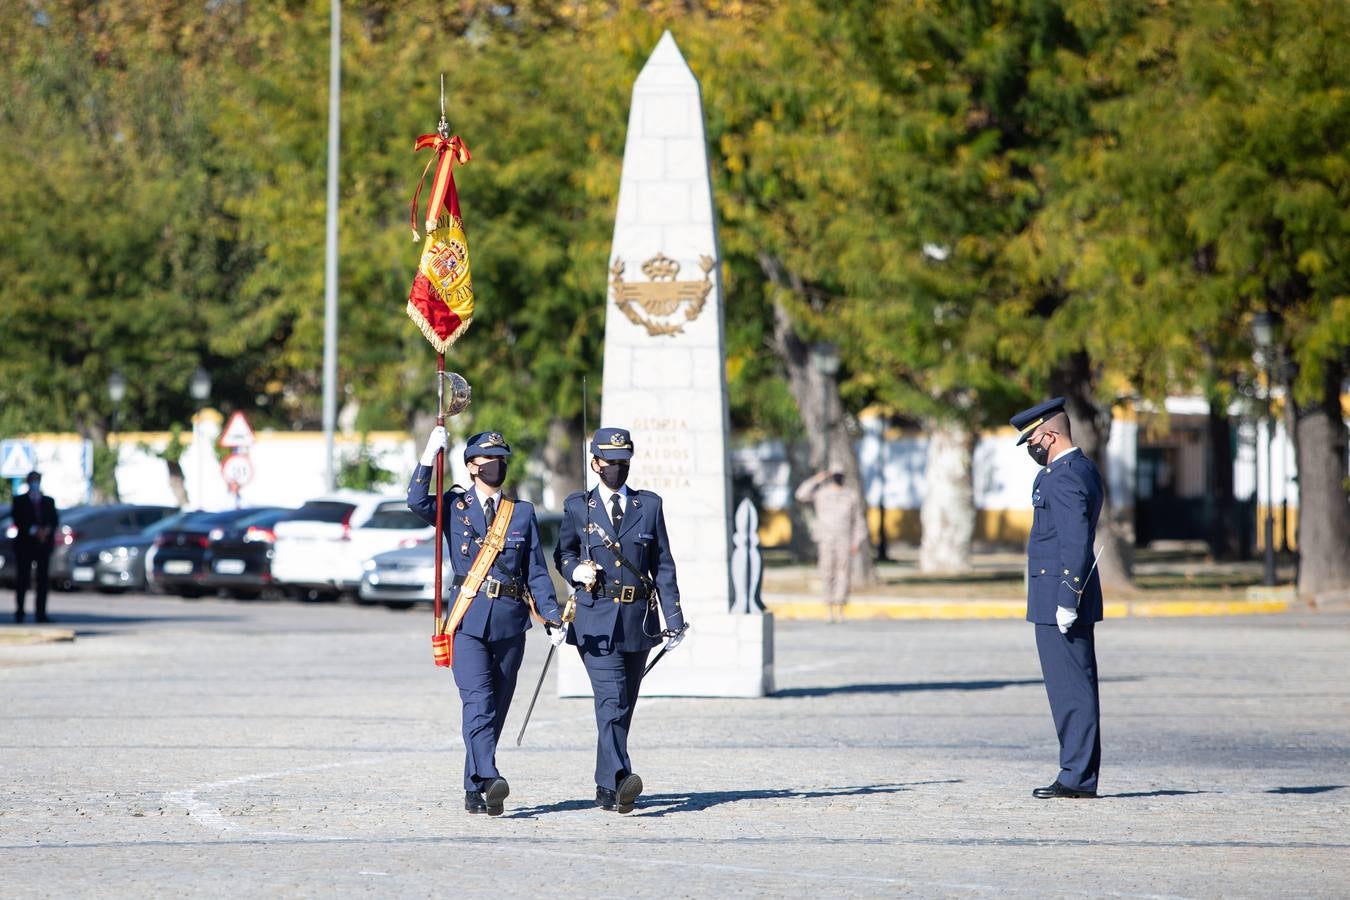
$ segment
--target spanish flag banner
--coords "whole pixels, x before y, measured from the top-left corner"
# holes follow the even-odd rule
[[[411,220],[414,241],[419,239],[417,228],[418,202],[427,172],[436,167],[425,223],[426,235],[419,265],[405,311],[439,353],[444,353],[468,328],[472,320],[474,305],[468,251],[452,169],[455,163],[466,164],[472,158],[459,136],[447,138],[437,133],[419,136],[414,150],[432,149],[435,153],[425,168],[412,201]]]

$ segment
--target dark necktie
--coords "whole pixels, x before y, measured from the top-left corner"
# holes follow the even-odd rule
[[[493,498],[488,498],[485,502],[484,507],[485,527],[491,529],[496,513],[495,504]]]
[[[616,493],[611,496],[611,508],[610,513],[616,536],[621,528],[624,514],[620,504],[620,495]]]

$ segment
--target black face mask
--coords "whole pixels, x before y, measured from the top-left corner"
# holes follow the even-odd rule
[[[1027,446],[1027,451],[1029,455],[1037,465],[1042,467],[1046,465],[1049,457],[1049,449],[1045,446],[1039,443],[1029,443]]]
[[[495,488],[500,486],[504,481],[506,475],[507,465],[505,459],[493,459],[480,465],[476,477],[489,486]]]
[[[612,462],[599,469],[599,477],[606,487],[613,491],[617,490],[625,484],[629,473],[629,462]]]
[[[830,477],[835,485],[841,486],[844,484],[845,478],[843,474],[839,473],[835,473]]]

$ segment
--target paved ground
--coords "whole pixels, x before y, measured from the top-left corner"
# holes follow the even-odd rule
[[[654,699],[639,705],[632,750],[649,790],[636,813],[624,818],[591,808],[592,722],[589,701],[542,697],[524,746],[498,754],[514,790],[503,819],[466,816],[461,808],[458,718],[450,675],[430,665],[428,615],[352,607],[58,595],[53,613],[80,634],[76,642],[0,648],[0,895],[11,896],[615,895],[701,897],[816,894],[826,896],[1346,896],[1350,885],[1350,616],[1338,614],[1118,621],[1099,631],[1105,740],[1102,800],[1035,801],[1029,791],[1056,773],[1054,738],[1028,625],[1007,621],[786,622],[778,629],[779,696],[757,701]],[[513,737],[543,654],[543,640],[533,640],[508,731]]]

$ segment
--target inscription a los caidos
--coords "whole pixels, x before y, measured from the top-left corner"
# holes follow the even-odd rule
[[[659,492],[686,490],[690,488],[690,464],[693,458],[687,421],[672,417],[640,417],[633,422],[632,431],[641,444],[640,454],[642,458],[637,476],[641,482],[641,486]]]

